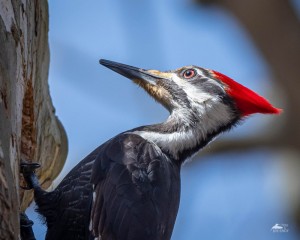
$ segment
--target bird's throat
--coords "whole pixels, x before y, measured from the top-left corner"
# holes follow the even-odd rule
[[[198,116],[192,112],[182,111],[178,112],[172,113],[166,121],[162,123],[148,126],[141,127],[135,130],[134,133],[140,135],[145,139],[154,143],[165,153],[172,157],[173,159],[182,163],[194,155],[222,132],[230,128],[238,120],[231,121],[227,121],[223,123],[219,121],[214,121],[214,119],[219,119],[211,116]]]

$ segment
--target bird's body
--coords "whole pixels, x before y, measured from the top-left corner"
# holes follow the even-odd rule
[[[170,240],[178,209],[180,196],[180,169],[183,163],[195,154],[219,134],[229,129],[240,121],[244,117],[256,112],[265,113],[276,113],[280,111],[273,107],[264,99],[253,92],[221,74],[201,68],[191,66],[168,72],[148,71],[109,61],[101,61],[102,64],[131,79],[138,84],[171,112],[167,120],[163,123],[136,128],[117,135],[96,149],[76,166],[70,172],[53,192],[46,192],[42,190],[32,176],[26,176],[35,191],[35,197],[39,212],[45,217],[48,228],[46,239],[86,239],[119,240]]]
[[[103,239],[149,240],[170,239],[178,210],[180,193],[180,162],[173,161],[154,144],[131,132],[125,132],[113,138],[96,149],[78,164],[64,179],[53,192],[47,192],[36,190],[35,197],[39,207],[37,211],[46,218],[48,230],[46,239],[90,239],[92,235],[89,230],[94,226],[94,235],[101,234]],[[95,184],[95,195],[93,204],[93,184]],[[92,168],[97,169],[92,176]],[[93,211],[91,212],[92,205],[94,205]]]

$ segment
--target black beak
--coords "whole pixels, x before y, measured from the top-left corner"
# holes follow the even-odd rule
[[[151,84],[156,85],[156,81],[159,79],[162,79],[162,77],[155,75],[150,73],[146,70],[123,64],[107,60],[102,59],[98,62],[102,65],[126,77],[132,80],[133,80],[137,79],[146,81]]]

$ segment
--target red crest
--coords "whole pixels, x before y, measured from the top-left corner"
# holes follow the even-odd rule
[[[282,110],[274,107],[264,98],[253,91],[242,85],[230,78],[223,74],[216,71],[212,71],[213,75],[219,80],[223,82],[227,87],[226,92],[235,100],[237,107],[241,112],[243,116],[245,116],[256,113],[271,114],[277,114],[281,113]]]

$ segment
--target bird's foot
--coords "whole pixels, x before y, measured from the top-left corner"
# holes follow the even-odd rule
[[[34,233],[32,229],[33,221],[30,220],[25,213],[20,213],[20,231],[21,239],[24,240],[36,240]]]
[[[40,167],[40,164],[36,163],[33,163],[21,162],[20,167],[20,173],[22,173],[27,184],[27,186],[20,186],[21,188],[25,190],[29,190],[33,188],[34,188],[35,185],[39,185],[38,181],[35,174],[35,170]]]

